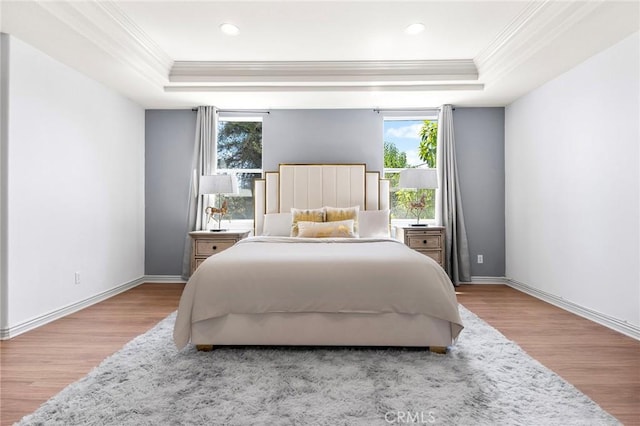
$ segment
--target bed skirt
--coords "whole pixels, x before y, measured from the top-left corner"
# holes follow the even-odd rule
[[[191,327],[191,343],[198,345],[284,345],[333,346],[398,346],[405,347],[450,346],[454,341],[451,322],[419,314],[386,313],[382,314],[346,313],[265,313],[263,314],[231,314],[193,323]]]

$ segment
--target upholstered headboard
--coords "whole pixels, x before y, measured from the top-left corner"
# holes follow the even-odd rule
[[[255,220],[254,235],[261,235],[263,227],[264,215],[270,213],[289,212],[291,208],[320,208],[324,206],[341,207],[359,206],[364,210],[383,210],[389,208],[389,181],[380,177],[380,172],[367,172],[364,164],[330,164],[326,165],[314,164],[295,165],[281,164],[278,172],[266,172],[263,179],[256,179],[254,192],[255,202],[254,213]]]

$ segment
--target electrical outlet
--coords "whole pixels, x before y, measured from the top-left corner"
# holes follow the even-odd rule
[[[482,264],[483,262],[483,255],[479,254],[481,255],[477,255],[477,262],[478,264]]]
[[[82,282],[81,281],[80,272],[75,272],[75,284],[78,285]]]

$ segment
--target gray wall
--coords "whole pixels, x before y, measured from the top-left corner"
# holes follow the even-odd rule
[[[464,209],[472,261],[472,276],[504,276],[504,108],[457,108],[454,112],[454,126]],[[196,114],[189,110],[148,110],[146,118],[146,275],[180,275],[183,245],[186,232],[186,207],[190,165],[195,133]],[[383,170],[383,116],[370,110],[272,110],[263,119],[263,170],[277,170],[279,163],[366,163],[369,170]],[[475,264],[476,254],[483,254],[486,262],[482,265]]]
[[[504,108],[455,108],[454,115],[454,129],[456,141],[456,154],[463,208],[469,246],[472,276],[504,277],[505,273],[505,196],[504,137]],[[477,254],[483,254],[484,264],[477,264]]]
[[[279,163],[366,163],[368,170],[381,171],[383,167],[383,122],[380,114],[369,110],[272,110],[270,114],[265,116],[263,124],[263,166],[265,171],[277,171]]]
[[[146,244],[145,261],[145,275],[180,275],[186,228],[188,190],[196,121],[196,113],[189,110],[146,110],[146,148],[145,193],[146,217],[145,240]],[[369,170],[383,170],[382,116],[370,110],[273,110],[263,116],[263,170],[277,170],[280,163],[310,163],[319,162],[332,163],[365,162]]]
[[[145,120],[145,275],[181,275],[183,250],[187,229],[187,205],[192,157],[195,138],[196,113],[189,110],[147,110]]]

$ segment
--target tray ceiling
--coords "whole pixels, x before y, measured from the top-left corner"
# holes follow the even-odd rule
[[[120,1],[2,1],[0,7],[2,31],[18,37],[64,63],[122,93],[147,108],[181,108],[208,103],[224,108],[400,108],[431,107],[446,103],[464,106],[503,106],[639,29],[639,2],[587,1],[486,2],[482,1],[437,2],[363,1]],[[405,27],[414,22],[424,23],[425,31],[416,35],[404,34]],[[222,23],[232,23],[241,30],[237,36],[224,35],[219,28]]]

